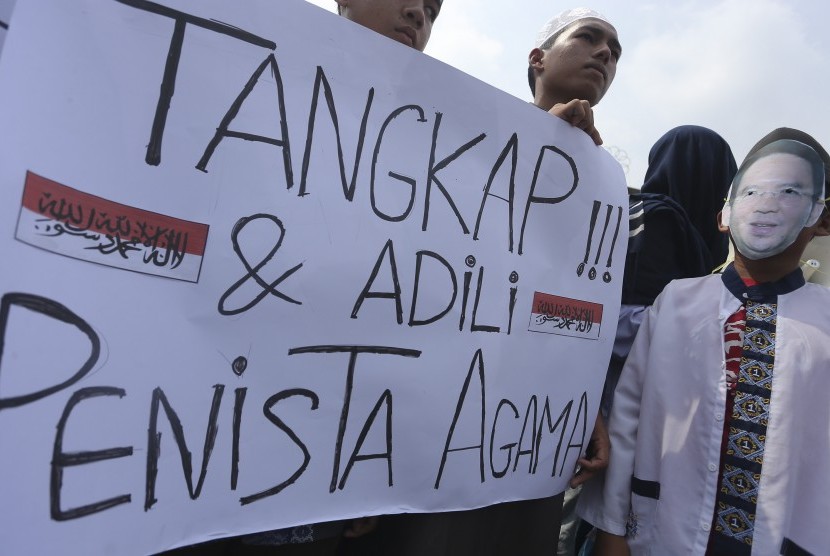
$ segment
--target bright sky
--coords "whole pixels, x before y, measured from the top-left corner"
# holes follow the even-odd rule
[[[426,53],[527,102],[531,99],[526,80],[527,57],[538,29],[559,10],[583,5],[601,12],[617,27],[623,50],[615,81],[595,112],[595,120],[607,147],[618,151],[631,186],[639,187],[646,171],[649,148],[662,134],[676,125],[695,124],[713,128],[729,142],[739,164],[755,141],[779,125],[802,129],[830,148],[830,111],[826,105],[830,88],[830,34],[825,30],[830,17],[830,3],[825,0],[661,0],[652,1],[600,0],[575,4],[555,3],[548,0],[515,0],[506,3],[493,0],[445,0]],[[309,0],[313,3],[335,12],[335,0]]]

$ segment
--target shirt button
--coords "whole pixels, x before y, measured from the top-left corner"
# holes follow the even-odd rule
[[[717,466],[714,464],[710,463],[708,466],[708,469],[713,472],[717,471]]]
[[[701,529],[706,532],[708,532],[710,529],[710,525],[707,523],[701,525]]]
[[[715,413],[715,420],[719,422],[722,421],[723,421],[724,417],[723,413],[718,411],[718,412]]]

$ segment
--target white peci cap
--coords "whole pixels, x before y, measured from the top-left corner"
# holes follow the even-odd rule
[[[605,22],[612,26],[605,16],[591,9],[582,7],[583,8],[575,8],[563,11],[548,21],[537,34],[536,41],[534,47],[539,48],[553,36],[561,31],[573,22],[584,19],[597,19]]]

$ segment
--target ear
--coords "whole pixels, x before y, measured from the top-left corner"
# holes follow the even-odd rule
[[[335,0],[335,1],[338,5],[338,13],[343,7],[347,7],[349,3],[349,0]]]
[[[542,59],[544,55],[544,51],[538,48],[533,48],[529,54],[528,59],[529,66],[535,70],[540,70],[543,68],[543,64]]]
[[[729,226],[723,222],[728,218],[728,215],[724,215],[724,210],[718,212],[717,217],[717,222],[718,228],[721,233],[728,233],[729,229]],[[724,209],[727,210],[729,209]]]

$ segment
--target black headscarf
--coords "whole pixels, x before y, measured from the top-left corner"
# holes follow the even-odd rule
[[[713,130],[698,126],[688,125],[674,128],[662,136],[651,149],[649,155],[649,165],[642,189],[643,193],[661,193],[675,200],[683,209],[709,250],[709,258],[716,266],[725,261],[728,253],[728,237],[718,231],[716,217],[722,207],[731,182],[737,170],[735,159],[727,142]]]
[[[731,181],[737,169],[735,161],[728,144],[715,132],[699,126],[683,126],[671,130],[661,137],[652,148],[649,155],[649,166],[641,192],[632,196],[630,201],[631,218],[636,221],[642,213],[643,230],[629,239],[622,299],[625,304],[651,305],[656,297],[671,280],[703,276],[725,261],[728,254],[728,237],[718,231],[716,216],[721,209]]]

